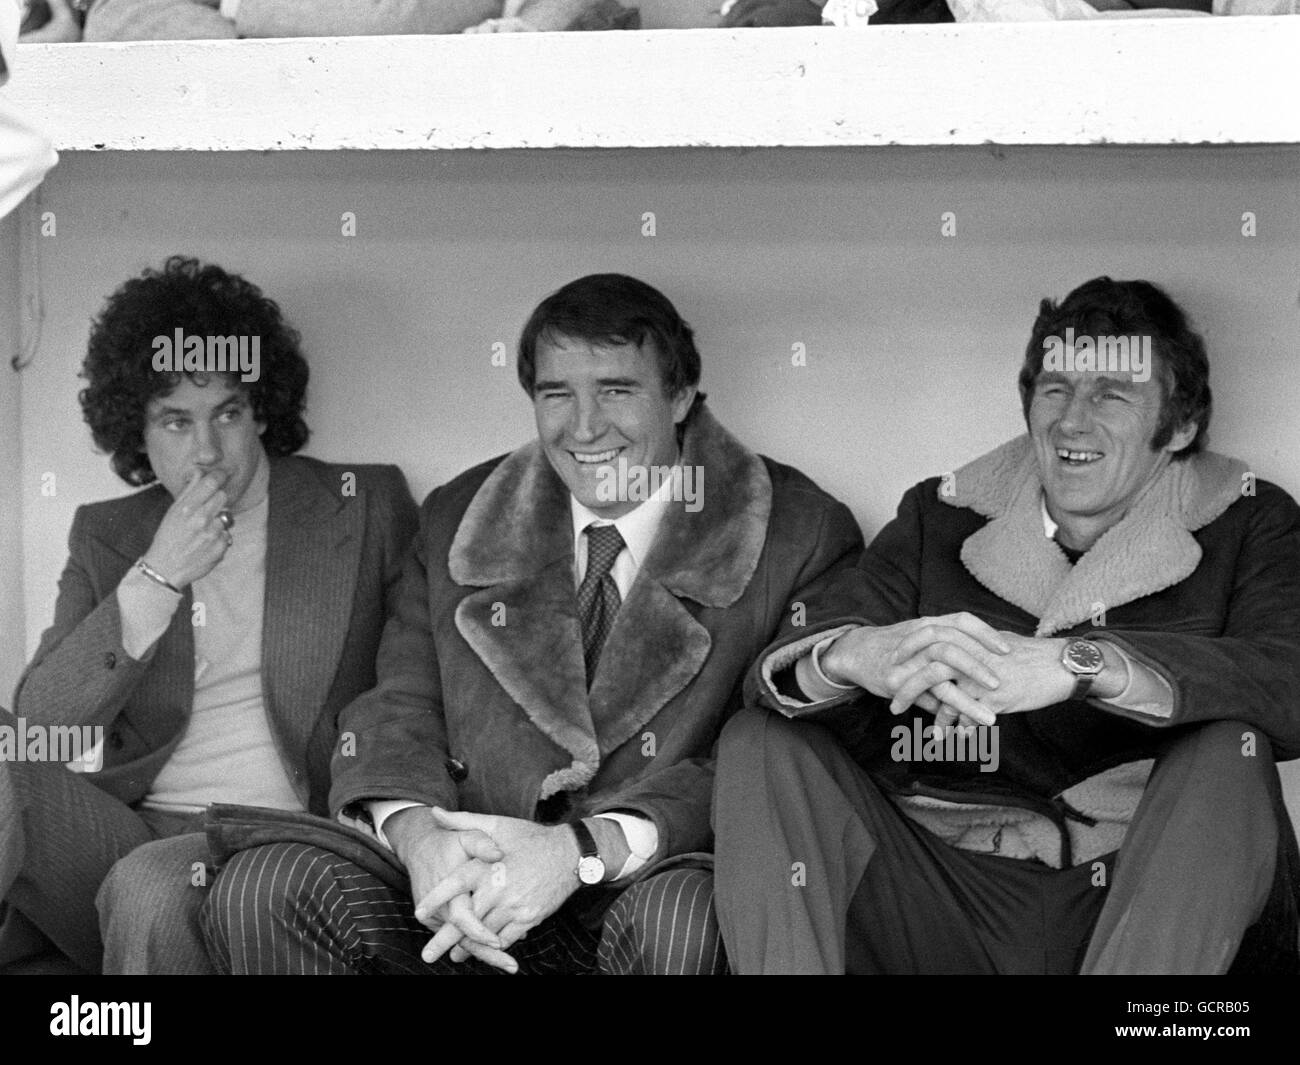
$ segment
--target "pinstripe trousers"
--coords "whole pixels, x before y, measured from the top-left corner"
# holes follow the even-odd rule
[[[218,876],[204,905],[201,918],[211,957],[218,971],[229,973],[332,974],[494,974],[499,971],[472,959],[457,964],[444,959],[429,966],[418,955],[433,934],[415,920],[411,895],[391,888],[356,865],[324,849],[300,843],[280,843],[253,848],[236,854]],[[727,970],[713,905],[711,873],[697,869],[673,869],[647,878],[622,892],[607,914],[601,930],[591,930],[576,920],[567,904],[510,949],[524,974],[581,974],[722,973]]]

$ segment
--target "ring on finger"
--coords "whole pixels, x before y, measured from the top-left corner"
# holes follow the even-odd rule
[[[227,532],[234,526],[234,520],[233,516],[229,510],[223,509],[217,512],[216,517]]]

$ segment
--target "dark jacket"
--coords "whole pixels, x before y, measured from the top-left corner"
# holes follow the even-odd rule
[[[1249,474],[1243,465],[1212,453],[1170,465],[1164,478],[1073,567],[1042,528],[1038,484],[1026,438],[1022,437],[952,474],[922,482],[905,494],[895,519],[880,532],[853,573],[824,603],[809,603],[809,629],[775,643],[749,677],[749,700],[793,716],[818,717],[836,730],[878,781],[894,791],[968,803],[989,803],[1035,809],[1059,824],[1066,811],[1062,793],[1113,767],[1153,757],[1171,730],[1206,721],[1234,718],[1265,733],[1278,760],[1300,756],[1300,509],[1284,491]],[[890,729],[911,719],[889,715],[886,701],[859,692],[800,711],[782,703],[767,680],[833,629],[847,623],[882,625],[966,610],[997,628],[1024,635],[1104,637],[1163,676],[1173,689],[1173,713],[1164,721],[1094,702],[1066,704],[1000,717],[1000,766],[987,774],[974,762],[897,762],[890,757]]]
[[[380,652],[379,685],[342,712],[330,807],[337,812],[365,799],[401,799],[523,819],[549,819],[538,803],[564,796],[560,818],[622,808],[654,820],[660,839],[655,860],[711,848],[710,810],[715,742],[725,720],[740,704],[744,673],[761,648],[802,620],[795,605],[856,560],[863,542],[850,511],[796,470],[749,453],[703,408],[685,432],[682,463],[704,468],[702,509],[671,506],[616,618],[588,693],[573,573],[574,553],[569,494],[536,442],[468,471],[428,496],[420,530]]]

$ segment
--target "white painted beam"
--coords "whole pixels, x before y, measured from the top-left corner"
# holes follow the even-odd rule
[[[156,42],[22,46],[13,83],[1,92],[50,134],[60,150],[205,150],[712,147],[1034,144],[1300,144],[1300,17],[1236,17],[837,29],[701,30],[374,38]]]

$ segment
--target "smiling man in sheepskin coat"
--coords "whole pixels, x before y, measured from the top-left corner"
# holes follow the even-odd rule
[[[217,967],[234,972],[381,972],[672,973],[725,971],[708,875],[714,744],[727,717],[739,708],[745,671],[766,644],[803,623],[803,602],[827,595],[822,586],[857,561],[862,537],[849,511],[796,470],[752,453],[714,418],[697,389],[702,365],[690,329],[663,294],[633,278],[602,273],[571,282],[542,302],[523,329],[518,375],[533,404],[538,438],[451,481],[431,494],[378,660],[379,685],[341,713],[330,804],[335,814],[358,818],[392,846],[396,878],[373,852],[313,837],[240,851],[219,876],[206,913]]]
[[[749,709],[733,719],[721,741],[715,814],[717,906],[727,951],[738,972],[1146,972],[1295,971],[1297,847],[1273,761],[1300,755],[1300,509],[1285,492],[1204,445],[1211,407],[1206,348],[1175,303],[1153,284],[1102,278],[1083,284],[1058,305],[1043,300],[1019,379],[1028,433],[951,473],[916,485],[829,602],[809,604],[809,628],[777,641],[750,674]]]

